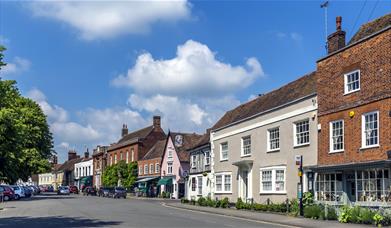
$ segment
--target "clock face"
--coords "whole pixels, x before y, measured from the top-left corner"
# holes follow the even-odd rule
[[[176,135],[175,138],[175,146],[182,146],[183,142],[183,136],[181,135]]]

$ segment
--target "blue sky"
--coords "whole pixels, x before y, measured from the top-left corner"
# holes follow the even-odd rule
[[[123,1],[109,4],[105,2],[31,2],[1,1],[0,6],[0,42],[8,48],[5,59],[9,64],[1,74],[2,79],[16,79],[21,92],[39,103],[47,115],[55,139],[54,143],[62,161],[68,148],[75,148],[81,153],[86,145],[91,149],[98,144],[109,144],[118,140],[122,123],[127,123],[131,131],[150,124],[152,116],[156,114],[162,115],[164,128],[179,131],[203,132],[228,110],[260,93],[265,93],[316,69],[316,60],[325,55],[325,41],[324,12],[320,7],[321,1],[181,1],[162,2],[129,2]],[[328,12],[328,33],[335,31],[335,16],[343,16],[342,28],[347,32],[348,41],[361,24],[391,12],[391,1],[330,1]]]

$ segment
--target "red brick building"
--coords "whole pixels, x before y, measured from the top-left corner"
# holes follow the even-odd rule
[[[98,145],[93,151],[92,157],[93,159],[93,186],[94,186],[98,188],[102,186],[102,176],[105,169],[107,165],[107,152],[108,146],[100,146]]]
[[[337,203],[351,202],[361,205],[372,205],[391,204],[391,54],[391,13],[361,26],[359,30],[345,47],[345,32],[341,30],[341,18],[337,17],[337,31],[328,37],[328,55],[317,62],[317,81],[319,133],[318,138],[318,166],[313,169],[317,172],[316,179],[316,200]]]
[[[113,144],[108,148],[107,153],[107,165],[109,166],[117,163],[121,160],[125,160],[126,164],[134,161],[138,161],[154,146],[157,141],[166,139],[166,135],[161,127],[161,121],[160,116],[154,116],[152,125],[142,129],[129,133],[126,124],[123,125],[121,139],[117,143]]]

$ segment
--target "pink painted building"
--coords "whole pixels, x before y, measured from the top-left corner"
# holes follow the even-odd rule
[[[158,183],[161,187],[161,192],[167,192],[171,193],[171,198],[179,199],[185,196],[186,192],[186,179],[188,176],[190,164],[190,155],[187,149],[191,148],[200,140],[202,136],[194,133],[179,133],[169,132],[167,139],[162,161],[161,166],[161,178]]]

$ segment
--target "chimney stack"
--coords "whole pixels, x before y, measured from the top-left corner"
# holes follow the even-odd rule
[[[123,124],[123,126],[121,136],[123,137],[128,134],[128,129],[126,124]]]
[[[88,147],[86,151],[84,154],[84,158],[88,159],[89,157],[89,152]]]
[[[342,18],[341,16],[337,16],[336,19],[336,32],[333,33],[328,36],[327,40],[327,44],[328,54],[332,53],[341,49],[344,47],[345,47],[345,42],[346,32],[342,30],[341,29],[342,22]]]
[[[75,150],[69,150],[68,155],[68,161],[73,159],[77,158],[77,154]]]
[[[156,129],[160,129],[161,127],[161,117],[159,116],[153,116],[153,127]]]

